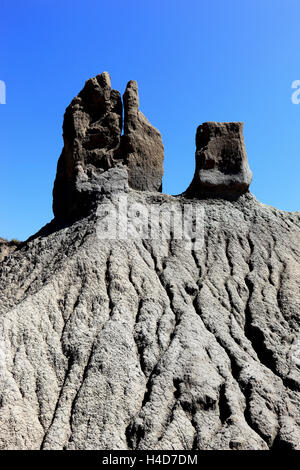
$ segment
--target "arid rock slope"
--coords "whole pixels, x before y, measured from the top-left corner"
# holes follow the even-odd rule
[[[129,184],[120,184],[119,174],[128,182],[128,160],[122,160],[105,167],[99,177],[103,183],[98,193],[94,180],[87,191],[94,192],[92,205],[84,206],[86,212],[70,221],[69,206],[73,217],[77,210],[72,201],[56,206],[61,215],[0,262],[0,449],[300,449],[300,214],[282,212],[257,201],[246,188],[232,198],[223,195],[202,197],[196,192],[174,197],[155,192],[131,189]],[[203,246],[187,250],[186,241],[171,238],[160,241],[143,237],[122,240],[101,238],[98,233],[102,223],[101,207],[108,204],[116,206],[118,195],[127,196],[129,205],[165,208],[173,204],[182,209],[186,204],[203,212]],[[80,181],[88,182],[93,170],[86,173],[82,165]],[[82,187],[76,185],[74,196],[79,204]],[[68,198],[72,194],[74,181],[68,180]],[[71,151],[69,163],[73,167]]]
[[[7,241],[6,239],[0,238],[0,262],[4,260],[7,256],[18,248],[21,244],[21,243],[16,240]]]

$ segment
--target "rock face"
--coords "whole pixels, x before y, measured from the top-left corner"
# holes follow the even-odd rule
[[[122,103],[120,93],[111,89],[111,83],[109,73],[105,72],[96,77],[88,80],[79,95],[73,99],[65,114],[63,127],[64,147],[58,163],[56,179],[53,194],[53,209],[55,217],[64,220],[71,220],[87,214],[91,208],[104,193],[122,189],[126,191],[128,186],[138,190],[160,191],[162,184],[164,150],[160,134],[147,120],[139,110],[139,100],[136,82],[129,82],[124,96],[124,136],[121,136],[122,130]]]
[[[93,214],[64,228],[34,239],[0,263],[1,354],[0,403],[0,449],[38,449],[283,449],[300,448],[300,345],[299,338],[300,316],[300,215],[282,212],[259,203],[249,194],[235,202],[210,200],[193,201],[193,205],[205,209],[204,246],[200,251],[185,251],[180,240],[105,240],[97,238],[97,216]],[[129,203],[164,206],[176,203],[184,206],[188,200],[129,192]]]
[[[206,122],[198,127],[196,135],[196,168],[194,177],[192,182],[186,193],[187,196],[205,196],[209,195],[233,198],[245,193],[249,188],[252,178],[252,174],[249,167],[244,143],[243,132],[243,123],[239,122],[224,123]]]
[[[248,192],[230,200],[227,193],[222,197],[174,197],[154,192],[124,189],[117,176],[118,171],[129,171],[125,164],[118,161],[120,119],[119,96],[111,91],[104,76],[87,84],[86,90],[68,111],[71,124],[65,124],[65,148],[59,166],[55,192],[57,217],[42,230],[7,256],[0,264],[0,449],[300,449],[300,213],[287,213],[261,204]],[[106,237],[101,236],[106,223],[101,214],[116,210],[121,198],[126,198],[126,206],[119,213],[162,211],[161,225],[166,219],[166,210],[202,215],[196,232],[187,231],[183,240],[173,229],[160,239],[146,235],[119,237],[111,230]],[[97,191],[96,178],[102,185],[102,199],[96,200],[85,215],[67,224],[65,217],[72,211],[83,210],[74,206],[74,198],[82,204],[80,183],[86,179],[92,195]],[[220,161],[221,153],[211,151],[211,156],[218,156],[218,168],[232,168],[232,163]],[[97,142],[97,166],[91,163],[92,142]],[[70,178],[70,188],[59,187],[60,175]],[[93,180],[91,174],[99,169],[104,171]],[[128,109],[138,109],[134,98]],[[107,170],[108,156],[112,157],[112,167]],[[197,234],[202,243],[191,243]],[[145,227],[149,226],[151,219],[146,217]]]
[[[131,188],[139,190],[158,191],[162,191],[163,162],[164,154],[164,149],[161,136],[157,129],[154,128],[139,110],[139,101],[137,83],[134,81],[130,81],[123,96],[124,106],[124,123],[123,152],[126,156],[129,169],[129,184]]]
[[[0,238],[0,262],[1,262],[11,253],[16,250],[19,245],[20,247],[21,242],[15,241],[9,241],[2,238]]]
[[[64,147],[58,162],[57,173],[53,193],[53,209],[55,217],[68,220],[86,213],[99,193],[103,191],[106,178],[102,176],[105,171],[112,167],[116,155],[119,151],[122,126],[122,104],[120,94],[115,90],[111,90],[110,76],[105,72],[96,77],[88,80],[83,89],[66,110],[63,127]]]

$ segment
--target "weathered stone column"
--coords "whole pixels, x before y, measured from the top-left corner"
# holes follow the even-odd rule
[[[243,123],[239,122],[218,123],[216,122],[206,122],[198,127],[196,135],[196,168],[193,180],[186,192],[185,195],[189,197],[213,196],[229,198],[233,198],[247,192],[252,179],[252,173],[249,167],[244,143],[243,132]]]

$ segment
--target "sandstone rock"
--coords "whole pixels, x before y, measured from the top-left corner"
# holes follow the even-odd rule
[[[196,168],[194,177],[192,182],[185,195],[195,197],[208,195],[233,198],[245,193],[248,189],[252,179],[252,174],[249,167],[244,143],[243,132],[243,123],[239,122],[218,123],[214,122],[206,122],[198,127],[196,135]]]
[[[123,151],[129,170],[129,184],[131,188],[139,190],[158,191],[162,190],[163,165],[164,151],[161,135],[158,130],[153,127],[139,109],[139,100],[137,83],[134,81],[130,81],[123,96],[124,106],[124,126],[123,147]]]

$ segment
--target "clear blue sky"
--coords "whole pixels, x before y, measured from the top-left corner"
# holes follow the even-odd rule
[[[52,218],[52,187],[62,144],[62,121],[65,108],[82,87],[87,79],[106,70],[110,72],[113,87],[123,92],[128,80],[136,79],[139,85],[141,109],[151,122],[161,131],[165,147],[164,193],[176,194],[186,189],[194,173],[195,129],[203,121],[244,121],[247,153],[254,176],[251,190],[259,200],[284,210],[299,210],[300,130],[300,105],[291,104],[292,82],[300,78],[300,0],[97,0],[2,0],[0,8],[1,19],[0,44],[0,79],[6,82],[8,103],[0,106],[0,156],[1,160],[0,187],[0,237],[25,239]]]

